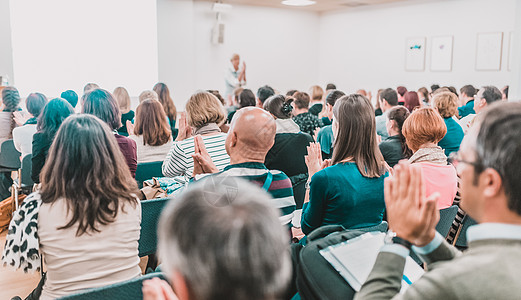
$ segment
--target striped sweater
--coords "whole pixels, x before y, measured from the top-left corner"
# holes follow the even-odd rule
[[[192,137],[182,141],[174,142],[166,158],[163,163],[162,168],[163,175],[168,177],[183,176],[188,178],[192,178],[194,165],[192,155],[194,152],[194,138]],[[221,172],[230,163],[230,159],[226,151],[225,146],[226,134],[222,133],[218,133],[218,134],[206,136],[202,136],[203,141],[208,152],[214,163]]]
[[[275,170],[268,170],[263,163],[253,162],[228,165],[219,175],[224,176],[229,176],[240,177],[250,181],[262,187],[265,183],[268,176],[268,172],[272,174],[272,179],[271,183],[267,189],[267,192],[271,195],[273,199],[272,203],[276,208],[280,209],[280,215],[279,219],[283,225],[291,225],[290,223],[293,217],[296,206],[293,194],[292,184],[288,176],[281,171]]]

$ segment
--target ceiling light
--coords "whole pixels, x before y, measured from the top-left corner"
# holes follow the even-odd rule
[[[308,0],[285,0],[281,2],[282,4],[292,6],[307,6],[316,4],[316,1]]]

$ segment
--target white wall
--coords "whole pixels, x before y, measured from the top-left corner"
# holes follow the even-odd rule
[[[12,51],[11,34],[10,15],[9,4],[9,0],[0,0],[0,76],[8,76],[10,82],[12,82],[14,78],[13,73],[13,60]]]
[[[360,88],[374,89],[404,85],[410,90],[436,83],[442,85],[454,85],[457,89],[466,84],[472,84],[479,86],[492,84],[500,88],[511,83],[511,72],[507,70],[508,40],[509,32],[514,30],[516,15],[516,0],[454,0],[423,3],[408,3],[353,10],[349,12],[335,12],[323,14],[320,21],[319,79],[321,84],[332,81],[340,88],[352,93]],[[504,32],[503,56],[501,71],[475,71],[476,36],[478,32],[497,32]],[[453,63],[452,72],[430,72],[430,43],[432,36],[454,35]],[[427,36],[426,69],[422,72],[405,72],[405,42],[407,37]]]

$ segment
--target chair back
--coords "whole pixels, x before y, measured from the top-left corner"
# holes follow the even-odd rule
[[[440,210],[440,219],[437,225],[436,226],[436,231],[437,231],[445,238],[446,238],[449,232],[453,222],[456,216],[458,211],[458,207],[457,205],[453,205],[453,206]]]
[[[31,177],[32,169],[32,154],[29,154],[25,156],[24,157],[21,164],[21,185],[22,187],[27,186],[32,186],[34,183]]]
[[[139,242],[139,257],[150,255],[155,253],[157,248],[157,228],[159,219],[162,211],[167,202],[170,201],[170,198],[162,198],[160,199],[156,199],[141,201],[142,214],[141,225],[140,237]]]
[[[0,147],[0,168],[6,171],[10,171],[8,170],[14,171],[18,170],[21,166],[20,157],[21,153],[16,150],[14,143],[12,139],[3,142]]]
[[[139,188],[142,188],[144,180],[145,181],[151,179],[154,177],[161,177],[163,176],[162,171],[162,166],[163,162],[161,161],[155,161],[157,162],[153,162],[139,163],[137,165],[136,174],[135,178],[138,184]]]
[[[455,246],[460,247],[468,247],[467,242],[467,238],[466,233],[469,227],[477,224],[477,222],[473,219],[470,216],[466,215],[463,220],[462,223],[455,245]]]
[[[71,295],[59,298],[63,300],[79,300],[102,299],[120,300],[133,299],[143,299],[142,286],[142,282],[149,279],[157,277],[161,279],[165,279],[164,273],[151,273],[127,281],[93,289],[89,289],[76,294]]]

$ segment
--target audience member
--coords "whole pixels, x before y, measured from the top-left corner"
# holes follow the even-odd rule
[[[25,121],[21,126],[14,128],[12,133],[14,146],[21,154],[21,159],[28,154],[32,154],[32,144],[33,136],[36,132],[37,120],[40,114],[47,103],[47,99],[44,94],[38,93],[31,93],[26,99],[25,103],[27,111],[30,115],[30,118]]]
[[[498,101],[502,99],[502,95],[500,90],[493,86],[483,86],[478,92],[475,96],[474,104],[474,108],[475,114],[470,114],[463,118],[458,122],[462,128],[466,134],[468,130],[474,123],[474,119],[477,113],[478,114],[491,103]]]
[[[303,92],[296,92],[293,96],[295,100],[292,104],[294,108],[293,111],[293,119],[297,125],[299,125],[301,131],[309,134],[314,137],[314,131],[322,125],[318,117],[314,115],[309,112],[309,108],[310,98],[308,94]]]
[[[316,85],[311,87],[310,92],[311,98],[310,96],[309,112],[314,115],[318,117],[319,113],[323,110],[323,102],[322,104],[324,93],[323,89],[320,86]]]
[[[287,96],[293,97],[296,92],[297,94],[298,90],[290,90],[286,93],[286,97]]]
[[[74,109],[66,100],[59,98],[55,98],[46,104],[38,119],[37,128],[37,132],[33,135],[32,146],[32,168],[31,177],[34,183],[40,183],[40,173],[47,159],[48,153],[57,131],[64,120],[71,115],[74,114]]]
[[[379,145],[379,148],[386,162],[390,167],[394,167],[400,160],[409,158],[412,154],[412,152],[407,145],[404,135],[402,133],[403,124],[410,114],[408,109],[402,106],[398,106],[390,109],[387,115],[388,119],[386,125],[389,136],[382,141]],[[406,92],[410,94],[415,92]]]
[[[386,128],[387,116],[387,112],[393,107],[398,105],[398,95],[396,91],[390,88],[387,88],[382,91],[380,95],[380,106],[383,112],[382,115],[376,117],[376,131],[379,136],[383,139],[389,136]]]
[[[231,105],[225,106],[227,114],[228,115],[233,112],[235,112],[238,108],[239,97],[240,93],[245,89],[241,87],[237,87],[239,88],[234,89],[232,99]]]
[[[441,87],[437,84],[432,84],[430,88],[431,88],[431,95],[438,89]]]
[[[331,159],[333,152],[334,136],[333,132],[332,125],[326,125],[320,129],[317,135],[316,140],[320,145],[321,150],[322,158],[327,159]],[[327,96],[325,100],[326,104],[326,116],[331,124],[333,119],[333,108],[335,104],[338,99],[345,95],[345,93],[341,91],[337,90],[332,90]]]
[[[447,132],[443,138],[437,143],[445,152],[446,156],[450,156],[450,153],[458,151],[464,135],[464,133],[461,127],[458,123],[455,118],[458,112],[457,108],[458,106],[458,98],[454,93],[447,92],[436,93],[433,99],[433,106],[443,118],[445,123]]]
[[[167,85],[163,83],[158,83],[152,88],[158,95],[158,99],[161,104],[166,115],[173,139],[176,139],[179,130],[175,128],[176,124],[177,116],[177,109],[172,98],[171,98],[169,89]],[[217,91],[217,95],[219,95],[221,103],[224,103],[224,100]]]
[[[441,147],[438,146],[439,141],[446,135],[447,129],[446,124],[438,113],[433,108],[424,108],[416,111],[411,114],[404,123],[402,131],[408,146],[414,153],[409,159],[410,164],[420,164],[423,174],[424,185],[426,189],[426,193],[430,195],[435,192],[439,193],[437,205],[439,209],[445,208],[451,206],[456,195],[457,189],[457,176],[454,167],[448,164],[447,156]]]
[[[445,88],[446,88],[451,92],[457,96],[455,97],[459,97],[457,90],[454,86],[445,86]]]
[[[335,90],[337,89],[336,85],[332,83],[328,83],[326,86],[326,90],[327,94],[329,90],[330,93],[330,91]]]
[[[67,90],[63,92],[62,92],[60,97],[63,99],[64,99],[71,104],[72,107],[75,108],[78,102],[78,94],[72,90]]]
[[[398,86],[396,90],[398,95],[398,105],[404,105],[405,99],[404,101],[404,96],[407,91],[407,89],[403,86]]]
[[[163,175],[168,177],[183,176],[188,180],[193,177],[194,167],[194,162],[192,156],[195,151],[194,140],[194,136],[201,135],[202,139],[209,150],[210,155],[219,170],[223,170],[231,162],[225,148],[226,134],[221,132],[219,126],[225,119],[225,111],[221,103],[213,94],[201,91],[192,95],[186,104],[185,108],[186,112],[181,114],[179,122],[179,134],[162,165],[162,169]]]
[[[335,136],[335,142],[332,160],[322,161],[319,144],[313,144],[309,147],[306,159],[310,181],[303,209],[301,224],[303,233],[308,234],[315,229],[325,225],[342,225],[347,229],[367,227],[381,224],[385,208],[383,191],[384,179],[387,175],[384,159],[378,148],[375,126],[373,107],[368,99],[360,95],[353,94],[337,99],[333,109],[333,132]]]
[[[257,91],[257,106],[261,108],[262,108],[265,101],[270,97],[276,94],[273,88],[267,85],[264,86],[260,87]]]
[[[0,107],[0,146],[5,140],[12,139],[12,134],[13,130],[16,126],[15,116],[14,113],[21,110],[20,106],[20,96],[18,90],[14,87],[7,87],[2,90],[2,104]]]
[[[508,98],[509,86],[507,85],[505,86],[501,89],[502,96],[502,100],[508,100]]]
[[[239,95],[238,98],[237,105],[237,109],[240,109],[246,107],[256,106],[257,102],[256,98],[252,91],[249,89],[243,89]],[[229,113],[227,117],[227,123],[231,123],[233,116],[237,110],[234,111]]]
[[[95,89],[84,96],[83,102],[82,113],[94,115],[102,120],[109,125],[110,128],[114,131],[121,127],[121,122],[119,106],[113,96],[108,91],[101,89]],[[115,132],[114,134],[122,153],[125,158],[131,174],[134,178],[137,165],[137,149],[136,142]]]
[[[287,234],[281,227],[277,220],[278,212],[268,204],[271,200],[269,195],[252,184],[240,179],[223,178],[216,179],[217,183],[210,181],[194,184],[178,199],[169,203],[163,212],[159,226],[159,240],[158,247],[163,269],[172,286],[157,278],[143,282],[143,300],[174,299],[196,299],[200,300],[219,299],[239,300],[244,299],[262,300],[267,299],[281,299],[288,286],[291,275],[291,261],[287,247]]]
[[[426,87],[421,87],[418,91],[417,93],[419,98],[421,102],[424,106],[428,106],[430,105],[430,101],[429,92]]]
[[[10,225],[3,261],[27,271],[34,271],[41,269],[39,252],[43,255],[46,270],[39,285],[28,299],[55,299],[87,289],[108,285],[132,279],[140,275],[138,252],[138,242],[140,234],[141,206],[135,195],[138,191],[136,181],[131,177],[111,128],[93,115],[72,116],[63,122],[49,151],[49,157],[42,171],[42,190],[27,197],[21,207],[16,213]],[[57,99],[71,107],[65,100]],[[27,235],[16,235],[22,231]]]
[[[85,95],[89,92],[93,90],[101,88],[95,83],[88,83],[84,86],[83,93]]]
[[[381,101],[381,94],[384,89],[379,89],[377,93],[375,107],[375,117],[379,116],[383,114],[383,110],[382,112],[380,101]]]
[[[167,122],[167,118],[162,105],[157,101],[149,99],[140,103],[136,111],[136,121],[134,126],[129,121],[129,137],[136,142],[137,150],[137,163],[163,161],[169,152],[173,143],[170,126]]]
[[[458,114],[460,118],[464,118],[470,114],[475,114],[474,107],[474,97],[476,94],[476,89],[471,85],[464,85],[460,90],[459,101],[460,99],[460,107],[458,107]]]
[[[410,111],[408,112],[412,112],[416,109],[417,109],[421,107],[421,103],[418,96],[417,92],[409,91],[410,92],[406,92],[403,98],[404,100],[404,106]]]
[[[517,299],[521,293],[519,282],[521,271],[517,266],[521,264],[519,252],[521,226],[521,197],[518,173],[521,166],[518,154],[521,150],[521,143],[518,136],[521,129],[521,105],[517,103],[501,103],[492,105],[476,125],[469,132],[463,141],[461,149],[455,161],[461,181],[462,200],[460,205],[479,224],[469,228],[467,232],[468,250],[463,254],[448,244],[435,228],[439,218],[436,206],[436,196],[424,191],[421,171],[417,166],[404,164],[397,168],[395,176],[386,183],[386,198],[388,222],[393,234],[392,244],[383,247],[367,280],[354,299]],[[404,293],[400,293],[405,259],[412,249],[427,265],[428,272],[407,288]]]
[[[135,112],[131,108],[131,100],[129,95],[127,91],[124,87],[118,87],[114,90],[113,95],[117,102],[121,113],[121,127],[117,130],[119,135],[128,136],[129,134],[127,127],[127,121],[134,123]]]
[[[303,204],[305,193],[305,183],[308,179],[307,168],[303,157],[307,154],[307,146],[315,140],[308,134],[301,132],[299,126],[291,119],[292,113],[292,108],[291,104],[293,98],[280,95],[269,97],[264,103],[264,110],[268,111],[275,119],[276,127],[276,133],[273,147],[267,152],[264,163],[269,170],[279,170],[285,173],[290,178],[297,209],[301,209]],[[294,219],[293,224],[299,228],[300,218],[300,214],[297,219]]]
[[[159,101],[159,97],[157,93],[153,90],[145,90],[140,94],[138,98],[139,102],[140,103],[146,100],[154,100]]]

